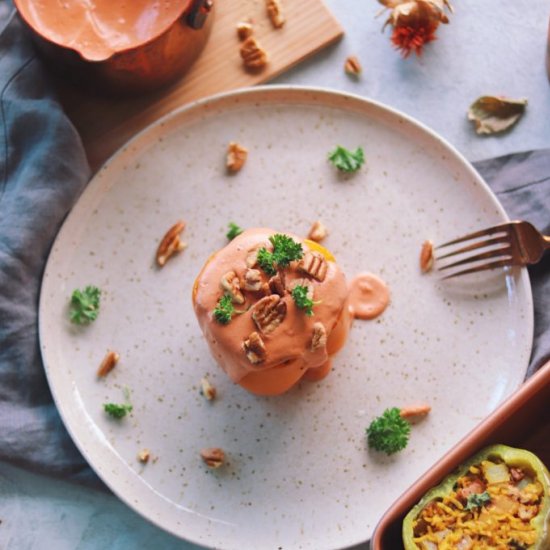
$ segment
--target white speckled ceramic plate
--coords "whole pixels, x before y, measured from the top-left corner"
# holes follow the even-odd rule
[[[498,273],[477,281],[443,282],[434,274],[421,275],[418,268],[419,247],[426,237],[438,241],[505,219],[504,211],[476,173],[454,149],[424,127],[401,114],[365,99],[319,90],[265,87],[221,95],[175,112],[138,135],[95,176],[66,221],[53,247],[43,282],[40,309],[40,338],[48,379],[64,421],[80,450],[113,491],[150,521],[190,541],[217,548],[344,548],[368,539],[379,518],[395,498],[522,382],[532,342],[532,302],[526,272]],[[379,320],[354,323],[347,347],[335,358],[333,371],[322,383],[303,383],[282,397],[256,398],[230,382],[210,358],[192,311],[191,290],[194,278],[209,255],[226,243],[227,222],[234,221],[245,227],[264,226],[305,235],[315,219],[321,219],[331,232],[325,243],[349,276],[366,269],[384,278],[391,289],[392,304]],[[434,407],[429,417],[414,427],[406,451],[388,458],[366,449],[364,429],[384,408],[428,401]],[[94,283],[104,291],[98,321],[83,328],[68,323],[68,300],[73,289]],[[168,227],[180,218],[187,222],[184,238],[190,247],[158,271],[153,264],[157,243]],[[337,144],[365,147],[366,166],[352,177],[342,177],[327,161],[327,152]],[[228,177],[224,165],[227,142],[236,140],[249,148],[249,158],[241,173]],[[205,446],[222,446],[230,457],[227,467],[211,472],[202,464],[198,451]],[[134,411],[122,421],[113,421],[102,410],[102,403],[124,401],[123,388],[129,388]],[[96,379],[96,368],[108,349],[119,351],[122,360],[105,379]],[[206,374],[217,388],[220,397],[209,403],[199,393],[199,380]],[[158,459],[142,466],[135,455],[145,447]]]

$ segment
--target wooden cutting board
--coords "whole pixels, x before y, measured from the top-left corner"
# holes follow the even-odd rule
[[[91,167],[95,171],[120,147],[134,134],[168,112],[191,101],[217,93],[268,81],[299,62],[340,38],[343,34],[342,28],[321,0],[282,0],[287,24],[281,29],[274,29],[266,15],[265,0],[216,0],[215,20],[209,41],[200,58],[183,79],[163,91],[133,99],[116,99],[100,98],[73,88],[62,82],[58,82],[58,88],[63,106],[82,137]],[[245,18],[250,18],[254,21],[255,35],[269,55],[269,64],[261,73],[251,74],[244,70],[239,52],[239,41],[236,34],[236,24]]]

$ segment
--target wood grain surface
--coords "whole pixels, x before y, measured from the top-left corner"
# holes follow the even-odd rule
[[[299,62],[340,38],[343,34],[342,28],[321,0],[287,0],[282,3],[287,20],[283,28],[274,30],[267,16],[264,0],[217,0],[213,29],[208,43],[199,60],[181,80],[167,89],[144,96],[133,98],[102,98],[72,87],[66,83],[58,80],[57,85],[63,106],[82,137],[91,167],[95,171],[120,147],[133,135],[163,115],[189,102],[217,93],[268,81]],[[243,67],[239,52],[240,43],[236,33],[236,24],[246,18],[252,18],[256,37],[269,56],[269,63],[261,73],[249,73]]]

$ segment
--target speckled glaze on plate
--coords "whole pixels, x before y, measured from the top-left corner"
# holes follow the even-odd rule
[[[117,495],[152,522],[183,538],[209,547],[239,549],[248,548],[341,548],[367,540],[388,505],[522,382],[530,353],[533,325],[530,288],[526,271],[500,272],[469,280],[441,281],[435,274],[421,275],[418,266],[420,244],[428,237],[437,242],[506,219],[503,210],[475,171],[454,149],[429,130],[400,113],[361,98],[328,91],[285,87],[260,87],[216,96],[175,112],[139,134],[101,169],[72,210],[53,247],[43,281],[40,308],[40,340],[48,379],[64,422],[86,459]],[[378,320],[354,323],[346,348],[335,358],[333,372],[320,383],[303,383],[282,397],[258,398],[231,383],[212,361],[191,309],[192,282],[210,253],[224,245],[229,220],[246,227],[264,226],[305,235],[314,219],[321,219],[331,232],[325,243],[349,277],[367,270],[385,279],[391,290],[391,305]],[[433,408],[429,418],[413,427],[409,448],[389,458],[367,450],[363,431],[373,418],[389,406],[401,406],[427,401]],[[72,289],[94,283],[104,291],[98,320],[88,327],[76,327],[68,322],[68,302]],[[187,221],[184,239],[190,247],[159,270],[153,265],[156,248],[165,231],[179,218]],[[337,144],[365,148],[366,166],[353,176],[341,176],[327,161],[327,152]],[[224,165],[227,142],[235,140],[249,148],[248,162],[239,174],[227,176]],[[134,412],[120,422],[109,419],[101,409],[104,401],[122,402],[124,387],[129,389]],[[198,456],[201,447],[224,447],[230,461],[224,469],[209,471]],[[120,352],[120,363],[105,379],[97,380],[96,369],[108,348]],[[200,378],[206,375],[218,390],[218,399],[208,403],[199,393]],[[145,447],[158,459],[142,466],[135,455]]]

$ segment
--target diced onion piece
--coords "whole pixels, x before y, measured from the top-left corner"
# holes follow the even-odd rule
[[[508,468],[505,463],[496,463],[489,461],[482,461],[482,469],[484,476],[489,484],[494,484],[508,482],[510,481],[510,473]]]

